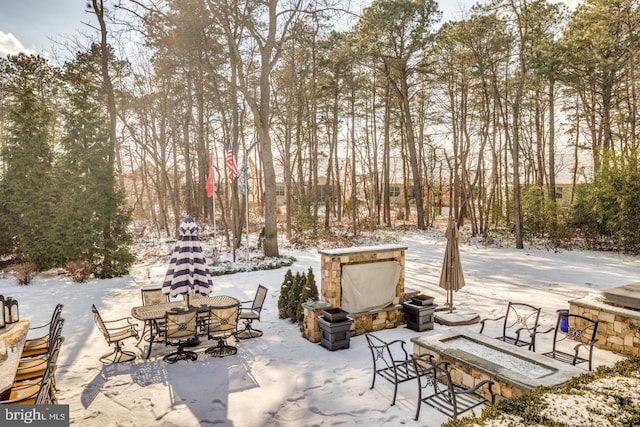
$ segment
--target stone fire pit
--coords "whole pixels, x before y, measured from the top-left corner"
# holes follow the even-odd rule
[[[432,354],[436,361],[450,361],[453,382],[471,388],[478,382],[484,379],[494,381],[493,389],[499,398],[508,398],[521,395],[538,386],[548,386],[559,385],[576,375],[583,373],[581,369],[490,337],[466,330],[458,331],[453,330],[446,333],[422,335],[412,339],[415,354]]]

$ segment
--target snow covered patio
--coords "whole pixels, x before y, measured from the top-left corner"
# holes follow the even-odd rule
[[[32,325],[46,324],[56,303],[63,303],[66,321],[63,334],[66,338],[58,362],[57,380],[59,401],[70,405],[71,424],[79,426],[197,426],[201,425],[242,426],[380,425],[437,426],[447,421],[445,415],[423,406],[419,421],[413,421],[416,405],[416,383],[410,382],[400,385],[396,406],[389,406],[393,388],[381,382],[371,391],[371,356],[364,336],[352,337],[349,349],[330,351],[305,339],[296,324],[278,318],[277,299],[286,268],[214,277],[214,294],[230,295],[242,301],[251,300],[259,283],[270,288],[259,327],[266,332],[263,337],[239,342],[238,355],[221,359],[201,356],[197,361],[170,365],[162,361],[163,346],[157,346],[150,359],[115,365],[102,365],[97,358],[108,350],[93,322],[90,307],[93,302],[108,318],[130,316],[132,306],[141,305],[140,288],[159,284],[164,276],[172,247],[141,244],[138,249],[143,261],[132,270],[131,276],[110,280],[96,280],[79,284],[53,274],[39,276],[28,286],[18,286],[9,274],[0,280],[0,293],[19,299],[21,316],[32,316]],[[454,296],[458,310],[471,309],[483,318],[500,316],[508,301],[525,301],[542,307],[541,325],[555,325],[557,309],[567,308],[570,300],[598,293],[603,289],[627,284],[640,273],[637,258],[615,254],[576,251],[558,252],[534,249],[520,250],[495,246],[487,247],[471,242],[459,247],[467,285]],[[438,284],[446,240],[440,231],[381,234],[379,238],[364,243],[368,245],[393,243],[406,245],[405,286],[435,297],[437,304],[443,304],[447,297]],[[456,327],[436,325],[433,331],[417,332],[403,326],[376,332],[384,340],[403,339],[410,345],[412,339],[457,331],[478,331],[479,325]],[[320,270],[320,257],[316,249],[294,250],[283,246],[281,253],[297,257],[292,271]],[[594,349],[594,365],[611,365],[623,357],[602,349]],[[579,416],[565,414],[561,420],[569,425],[586,425]],[[537,344],[538,353],[548,349],[550,337],[542,336]],[[486,336],[494,336],[498,330],[487,330]],[[557,406],[561,408],[565,401],[558,398]],[[141,353],[128,341],[127,347]]]

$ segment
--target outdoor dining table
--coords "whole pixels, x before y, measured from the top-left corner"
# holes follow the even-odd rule
[[[149,358],[152,345],[158,332],[157,321],[164,319],[167,312],[179,309],[185,310],[187,309],[208,312],[211,308],[222,307],[222,308],[234,305],[239,305],[240,301],[233,297],[225,295],[218,295],[206,297],[196,297],[192,296],[188,299],[177,301],[133,307],[131,311],[131,316],[146,323],[149,332],[149,344],[145,358]],[[143,336],[139,338],[142,340]]]
[[[4,328],[0,329],[0,397],[4,396],[5,392],[10,391],[14,381],[23,348],[26,340],[30,325],[31,318],[21,318],[18,322],[7,324]]]

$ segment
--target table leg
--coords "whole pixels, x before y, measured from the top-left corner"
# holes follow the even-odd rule
[[[148,359],[150,356],[152,345],[155,340],[156,335],[157,325],[154,320],[150,320],[149,328],[150,332],[149,339],[149,344],[147,352],[145,359]]]

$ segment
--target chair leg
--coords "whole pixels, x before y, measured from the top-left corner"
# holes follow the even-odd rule
[[[263,335],[263,331],[256,329],[252,328],[252,319],[247,319],[249,320],[244,320],[244,322],[245,326],[243,330],[237,333],[236,335],[238,339],[248,339],[262,336]]]
[[[216,346],[211,347],[206,349],[205,352],[207,354],[216,357],[223,357],[237,354],[237,347],[226,344],[225,338],[219,338]]]
[[[195,361],[198,357],[197,353],[192,351],[184,350],[184,346],[180,345],[176,352],[163,356],[163,360],[171,364],[175,363],[179,360],[186,360]]]
[[[122,342],[116,342],[113,351],[102,356],[101,356],[99,360],[104,363],[107,361],[114,363],[126,362],[134,360],[136,357],[135,353],[130,351],[126,351],[122,349]],[[108,359],[113,355],[113,360]]]

